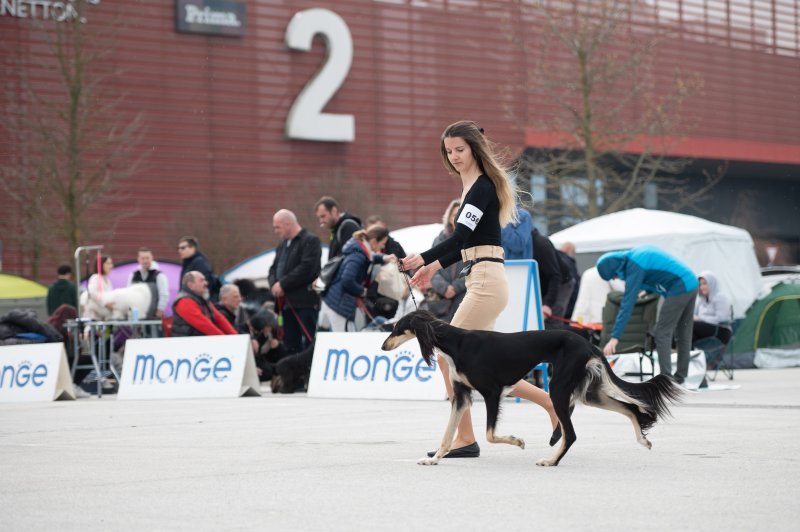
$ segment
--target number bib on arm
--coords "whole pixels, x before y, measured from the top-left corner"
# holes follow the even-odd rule
[[[474,231],[483,216],[483,211],[470,204],[465,204],[456,222],[464,225]]]

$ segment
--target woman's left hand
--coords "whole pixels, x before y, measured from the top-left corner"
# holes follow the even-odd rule
[[[400,261],[404,270],[415,270],[424,266],[424,259],[420,255],[416,254],[410,254]]]
[[[434,273],[433,269],[428,266],[423,266],[415,273],[410,282],[411,286],[419,287],[430,284],[430,281]]]

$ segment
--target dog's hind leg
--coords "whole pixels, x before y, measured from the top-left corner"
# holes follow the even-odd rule
[[[501,395],[499,394],[488,393],[483,395],[486,407],[487,415],[487,428],[486,433],[487,441],[491,443],[504,443],[517,446],[524,450],[525,444],[523,439],[511,435],[505,436],[497,436],[495,433],[496,426],[499,416],[499,410]]]
[[[551,390],[551,394],[552,402],[561,427],[563,436],[560,445],[554,454],[550,458],[544,459],[540,459],[536,464],[542,466],[557,466],[560,461],[577,438],[572,423],[570,415],[570,402],[571,392]]]
[[[630,420],[633,426],[636,440],[639,444],[651,450],[652,444],[646,437],[641,429],[641,425],[637,416],[638,407],[618,400],[609,396],[600,390],[595,393],[587,393],[585,401],[587,405],[592,406],[621,414]]]
[[[453,396],[451,400],[451,412],[446,429],[439,448],[433,457],[425,457],[417,462],[421,465],[436,465],[441,458],[450,451],[457,427],[464,413],[471,406],[471,389],[460,382],[453,382]]]

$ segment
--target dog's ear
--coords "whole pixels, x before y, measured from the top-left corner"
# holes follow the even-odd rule
[[[435,341],[435,333],[431,322],[423,315],[418,315],[413,318],[411,323],[415,332],[421,351],[423,358],[428,366],[432,368],[433,364]]]

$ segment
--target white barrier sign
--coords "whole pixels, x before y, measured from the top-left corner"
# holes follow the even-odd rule
[[[434,367],[428,367],[421,355],[418,343],[414,340],[405,343],[395,350],[386,352],[380,349],[389,333],[334,333],[321,332],[317,333],[308,391],[310,397],[443,400],[447,397],[442,376],[434,362]]]
[[[0,347],[0,402],[15,402],[48,401],[75,398],[63,343],[48,343],[5,346]]]
[[[244,395],[261,395],[249,335],[227,335],[222,336],[210,336],[127,340],[125,348],[125,354],[119,390],[117,400],[142,399],[238,397]]]

